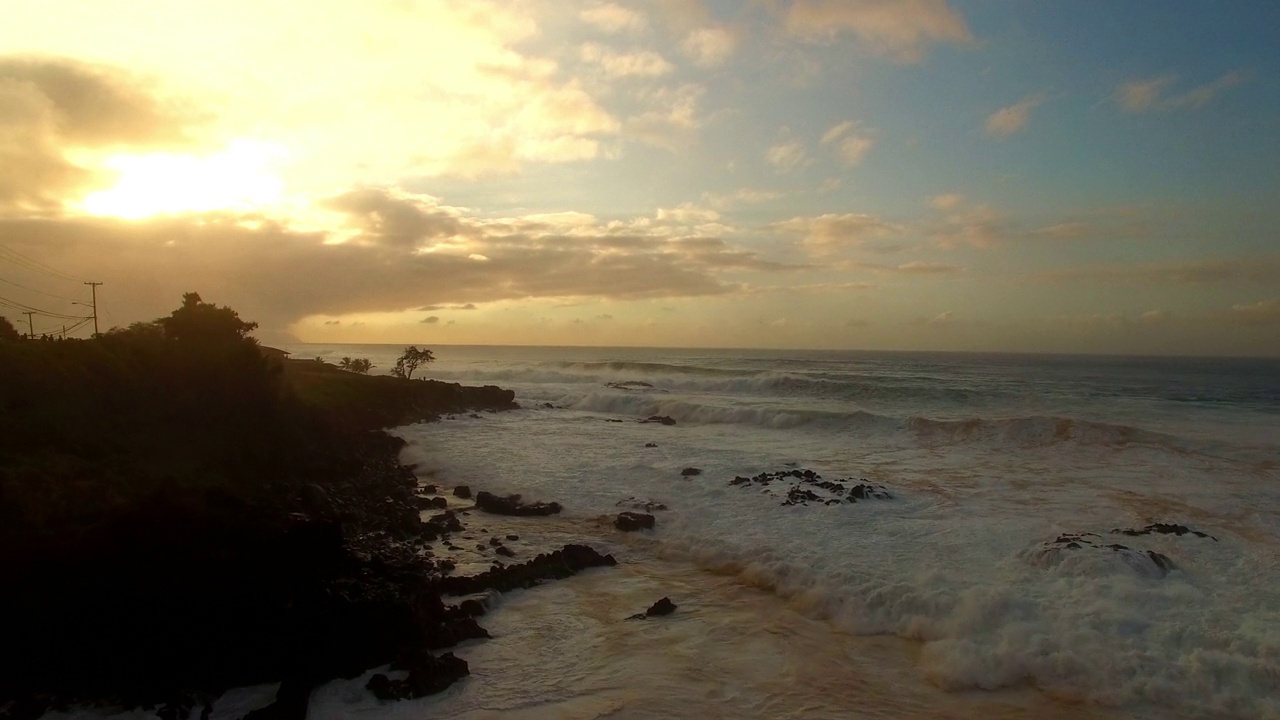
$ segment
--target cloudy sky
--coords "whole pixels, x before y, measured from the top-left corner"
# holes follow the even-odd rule
[[[267,341],[693,346],[1280,355],[1280,2],[1021,2],[1014,0],[509,0],[309,0],[305,2],[246,0],[0,0],[7,21],[0,25],[0,311],[25,331],[27,307],[38,332],[74,322],[97,280],[103,328],[165,315],[189,289],[261,323]]]

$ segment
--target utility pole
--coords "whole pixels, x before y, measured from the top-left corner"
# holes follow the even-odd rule
[[[32,317],[34,313],[33,311],[27,311],[23,314],[26,314],[28,318],[29,330],[29,339],[34,339],[34,332],[33,328]]]
[[[86,281],[84,284],[91,286],[92,300],[92,309],[94,324],[94,336],[99,336],[98,315],[96,305],[96,287],[104,284],[101,282],[94,282]]]

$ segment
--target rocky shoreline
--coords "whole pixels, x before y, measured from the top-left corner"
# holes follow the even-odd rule
[[[290,453],[292,467],[249,494],[220,484],[167,486],[125,503],[83,528],[47,523],[59,532],[5,550],[6,590],[0,592],[0,611],[10,620],[0,656],[11,670],[0,679],[0,719],[26,719],[75,706],[154,710],[160,718],[209,717],[216,699],[229,688],[280,682],[274,704],[244,715],[255,720],[305,717],[312,688],[331,679],[356,677],[382,665],[390,669],[369,681],[368,690],[380,699],[410,698],[438,692],[469,673],[466,662],[444,651],[466,640],[489,637],[477,620],[486,610],[482,601],[464,596],[529,587],[615,561],[583,545],[567,545],[524,559],[496,541],[494,562],[485,571],[462,574],[441,547],[461,540],[470,508],[422,510],[439,505],[398,457],[404,442],[380,429],[458,412],[499,411],[518,407],[507,389],[344,375],[331,378],[346,386],[339,411],[302,415],[305,452]],[[480,492],[478,510],[528,516],[548,513],[554,504],[529,504]],[[305,367],[312,389],[323,388],[332,371]],[[390,405],[378,401],[391,395],[400,398]]]

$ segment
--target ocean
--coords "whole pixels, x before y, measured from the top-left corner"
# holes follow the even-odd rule
[[[426,378],[513,388],[522,409],[398,429],[409,443],[403,458],[437,481],[564,504],[548,531],[614,552],[623,565],[503,598],[485,622],[496,638],[459,650],[481,673],[434,698],[386,707],[359,700],[358,683],[328,687],[314,716],[425,717],[1280,717],[1280,360],[928,353],[438,346]],[[386,373],[400,346],[297,345],[293,357],[368,357]],[[607,522],[615,513],[649,501],[663,504],[653,532],[622,534]],[[640,623],[621,621],[664,595],[681,607],[672,617]],[[1185,525],[1185,533],[1132,534],[1156,523]],[[872,486],[880,496],[852,497],[854,485]],[[666,416],[676,424],[639,421]]]

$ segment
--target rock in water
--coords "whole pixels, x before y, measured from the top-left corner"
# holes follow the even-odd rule
[[[471,489],[467,485],[456,486],[453,492],[454,496],[463,499],[470,499],[472,495]]]
[[[685,467],[681,472],[682,477],[688,477],[697,476],[701,474],[702,470],[698,468],[694,467]]]
[[[547,503],[542,502],[525,504],[520,502],[521,495],[510,495],[506,497],[500,497],[486,491],[480,491],[476,496],[476,506],[483,511],[494,514],[513,516],[543,516],[559,513],[562,509],[561,505],[555,502]]]
[[[669,597],[663,597],[644,612],[629,617],[628,620],[642,620],[651,617],[658,617],[672,614],[678,607],[671,601]]]
[[[622,531],[627,532],[636,531],[644,529],[652,529],[655,524],[655,519],[653,515],[627,511],[618,514],[614,522],[616,528]]]

